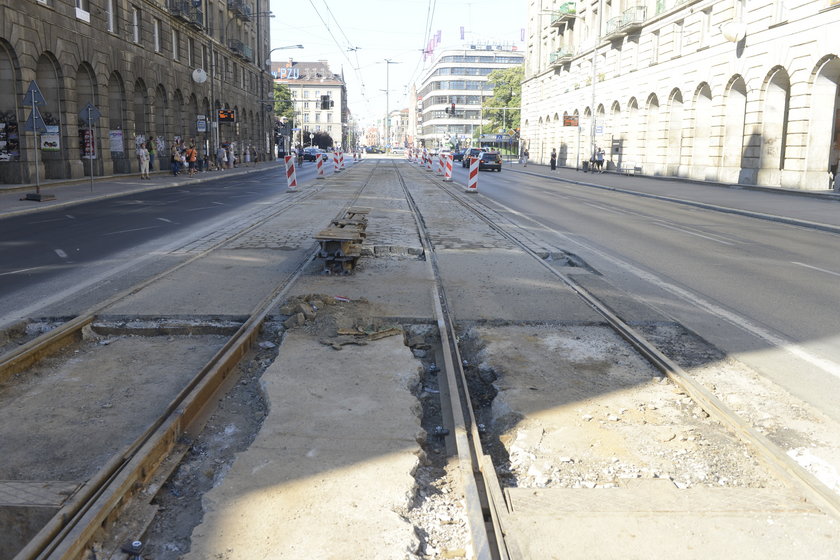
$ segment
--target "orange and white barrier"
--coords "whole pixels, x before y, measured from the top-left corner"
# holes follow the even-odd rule
[[[429,172],[433,171],[432,166],[432,159],[428,152],[424,152],[425,159],[426,165],[426,170]]]
[[[345,170],[345,162],[344,153],[342,150],[340,153],[339,151],[340,170]]]
[[[453,166],[454,157],[452,154],[444,155],[444,175],[443,182],[452,182]]]
[[[324,167],[323,154],[316,154],[316,167],[317,171],[316,175],[316,179],[324,179],[325,177]]]
[[[284,157],[287,180],[288,192],[296,192],[297,190],[296,172],[295,169],[294,156],[288,155]]]
[[[478,179],[479,163],[479,159],[475,157],[471,157],[470,160],[469,173],[467,186],[464,192],[473,193],[478,193]]]
[[[334,173],[338,173],[340,171],[339,164],[339,157],[338,152],[333,152],[333,159]]]
[[[444,171],[444,154],[440,153],[439,153],[437,157],[437,161],[436,174],[438,175],[442,175]]]

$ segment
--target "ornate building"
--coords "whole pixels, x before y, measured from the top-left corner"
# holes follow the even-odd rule
[[[49,179],[74,178],[89,174],[91,161],[94,176],[137,171],[136,143],[151,140],[166,152],[169,142],[179,138],[211,151],[220,143],[235,142],[240,150],[251,146],[261,155],[269,152],[271,105],[263,102],[271,92],[271,78],[264,63],[270,42],[266,22],[268,0],[17,0],[0,5],[0,112],[0,183],[27,183],[35,181],[36,148],[39,177]],[[31,96],[25,96],[34,81],[42,94],[43,102],[35,106],[48,130],[38,136],[23,129],[32,112]],[[100,116],[88,126],[82,110],[90,104]],[[218,122],[219,109],[232,110],[233,120]]]
[[[598,146],[607,152],[608,167],[631,167],[645,174],[681,177],[693,179],[805,189],[828,189],[830,169],[840,155],[840,49],[836,34],[840,26],[839,0],[807,0],[795,3],[778,0],[580,0],[576,1],[528,0],[529,33],[525,79],[523,83],[523,138],[529,143],[530,157],[545,163],[553,147],[558,151],[560,165],[575,166]]]
[[[333,140],[334,146],[348,148],[349,118],[346,85],[343,75],[333,73],[330,69],[327,61],[305,62],[289,59],[285,62],[271,62],[271,73],[276,82],[287,85],[290,89],[296,117],[293,127],[299,129],[291,143],[296,146],[306,146],[310,144],[310,135],[320,132],[328,134]]]

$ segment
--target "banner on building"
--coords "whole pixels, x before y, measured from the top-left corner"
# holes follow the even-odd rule
[[[112,153],[124,153],[124,144],[123,131],[119,129],[115,130],[109,130],[109,148]]]
[[[41,135],[41,151],[60,151],[60,133],[58,125],[46,125],[46,132]]]

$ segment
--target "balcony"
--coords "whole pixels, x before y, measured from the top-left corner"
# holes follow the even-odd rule
[[[557,68],[561,67],[571,61],[574,56],[573,53],[566,51],[561,49],[550,54],[549,57],[549,66],[552,68]]]
[[[244,0],[228,0],[228,9],[233,13],[235,17],[244,21],[251,21],[252,9]]]
[[[169,0],[168,5],[168,9],[171,14],[176,17],[183,19],[187,19],[189,11],[191,7],[191,3],[187,0]]]
[[[253,48],[245,44],[238,40],[232,40],[229,42],[229,46],[232,52],[237,56],[241,58],[249,61],[253,61]]]
[[[621,38],[638,30],[643,26],[646,18],[646,6],[634,6],[624,11],[621,16],[614,17],[609,19],[606,24],[604,38],[608,40],[613,40]]]
[[[559,9],[553,12],[551,24],[552,27],[559,27],[573,20],[576,16],[576,4],[573,2],[567,2],[559,6]]]

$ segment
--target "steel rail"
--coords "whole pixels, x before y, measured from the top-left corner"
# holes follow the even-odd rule
[[[454,336],[454,325],[445,294],[434,248],[420,212],[396,164],[397,175],[416,223],[430,273],[434,280],[431,290],[442,349],[449,399],[440,403],[442,407],[448,406],[453,420],[452,436],[457,450],[455,466],[461,475],[473,550],[473,557],[479,560],[509,560],[509,556],[500,523],[503,500],[493,463],[484,455],[457,343]]]
[[[89,480],[70,499],[16,556],[13,560],[68,560],[80,557],[103,524],[151,477],[184,432],[198,427],[208,416],[207,410],[214,397],[233,382],[229,374],[251,347],[271,309],[280,303],[308,265],[318,256],[318,246],[314,243],[308,257],[302,260],[292,273],[259,302],[242,326],[174,398],[159,417],[131,444],[115,455]],[[185,261],[107,300],[85,314],[85,321],[73,321],[73,328],[79,331],[104,309],[247,233],[321,190],[320,186],[304,195],[298,195],[286,206]],[[353,196],[356,201],[375,172],[375,165],[364,183]]]
[[[453,192],[452,183],[444,183],[430,178],[436,184],[495,231],[519,247],[572,290],[605,319],[608,324],[664,375],[674,382],[708,414],[728,427],[746,444],[753,449],[771,471],[782,481],[800,490],[807,498],[822,505],[823,509],[835,516],[840,518],[840,496],[829,488],[789,456],[777,445],[741,418],[721,401],[716,395],[695,380],[680,366],[661,352],[655,345],[619,317],[603,302],[581,285],[546,261],[518,238],[489,218],[486,213],[477,208],[479,199],[472,195],[467,199],[458,192]]]

